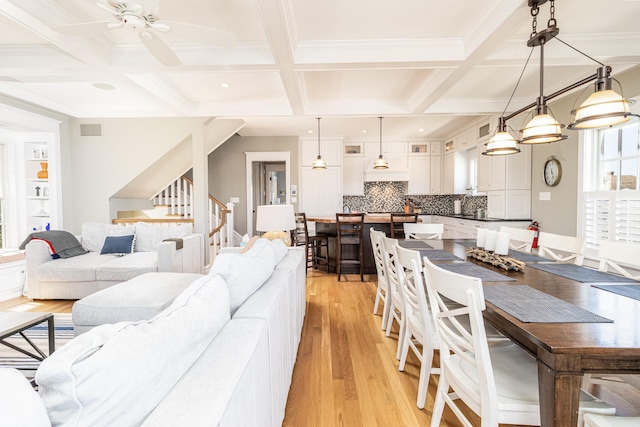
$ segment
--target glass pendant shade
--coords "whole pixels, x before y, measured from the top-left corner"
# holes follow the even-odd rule
[[[571,124],[567,127],[570,129],[589,129],[609,127],[632,120],[637,120],[639,116],[630,112],[629,101],[611,89],[595,91],[583,102],[581,106],[571,111]]]
[[[388,164],[386,160],[381,153],[378,158],[375,162],[374,165],[374,169],[378,170],[381,169],[388,169]]]
[[[327,168],[326,163],[322,158],[319,154],[317,158],[312,165],[312,169],[321,170],[323,170]]]
[[[553,116],[545,113],[546,114],[539,114],[534,117],[528,123],[522,131],[522,138],[520,142],[523,144],[536,144],[556,142],[562,140],[567,139],[568,135],[562,135],[561,126]]]
[[[486,145],[487,147],[486,151],[481,154],[488,155],[502,155],[513,154],[517,153],[521,151],[517,146],[518,142],[509,132],[505,131],[497,131],[492,137]]]
[[[317,158],[312,165],[312,169],[317,170],[326,170],[326,163],[321,156],[320,151],[321,142],[320,137],[320,118],[317,118],[318,124],[318,154]]]

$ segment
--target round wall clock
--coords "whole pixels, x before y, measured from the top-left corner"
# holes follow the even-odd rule
[[[562,172],[561,164],[559,160],[552,156],[553,157],[548,158],[544,165],[543,177],[546,185],[551,186],[555,186],[559,183],[561,178]]]

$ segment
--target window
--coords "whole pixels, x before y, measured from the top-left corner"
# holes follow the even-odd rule
[[[623,127],[593,131],[585,136],[584,141],[583,209],[582,230],[588,249],[597,249],[601,240],[619,240],[640,244],[640,184],[638,178],[640,174],[640,127],[637,122]]]

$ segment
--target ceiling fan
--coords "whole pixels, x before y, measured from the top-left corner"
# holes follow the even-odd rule
[[[156,33],[174,32],[186,40],[225,47],[230,47],[234,45],[236,37],[233,33],[209,27],[189,23],[160,20],[157,14],[145,12],[144,7],[139,4],[130,4],[113,0],[100,0],[95,4],[100,8],[112,14],[117,20],[78,23],[55,28],[60,34],[75,35],[88,35],[113,30],[124,29],[130,31],[136,31],[141,42],[158,61],[166,66],[178,66],[182,63],[172,49]]]

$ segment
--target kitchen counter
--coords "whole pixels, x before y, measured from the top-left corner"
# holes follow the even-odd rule
[[[429,214],[435,216],[441,216],[450,218],[470,220],[488,222],[519,222],[526,221],[531,222],[531,219],[513,219],[491,218],[478,218],[473,215],[467,215],[445,214],[446,215],[440,214]]]
[[[379,214],[365,214],[364,219],[364,224],[390,224],[390,213]],[[331,224],[336,224],[336,216],[308,216],[307,221],[318,223]],[[417,221],[420,222],[420,220]]]

